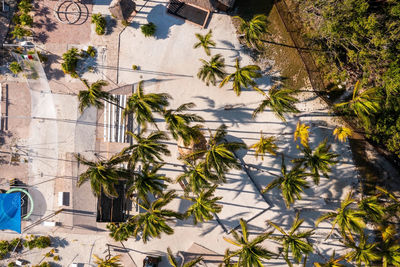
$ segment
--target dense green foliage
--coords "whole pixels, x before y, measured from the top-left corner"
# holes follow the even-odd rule
[[[36,236],[32,235],[28,237],[28,239],[24,242],[24,246],[28,247],[29,249],[38,248],[42,249],[50,246],[51,244],[51,240],[49,236]]]
[[[77,49],[76,48],[72,48],[62,55],[62,59],[65,61],[61,64],[63,72],[71,75],[72,77],[77,78],[78,76],[77,72],[76,74],[76,69],[80,56]]]
[[[399,57],[400,49],[400,2],[395,0],[379,1],[357,0],[310,0],[304,1],[296,0],[299,4],[299,15],[305,21],[308,40],[319,52],[315,52],[317,63],[325,70],[325,78],[333,84],[346,82],[348,87],[355,84],[359,79],[362,92],[370,92],[377,99],[376,103],[367,102],[370,112],[359,113],[360,109],[353,109],[348,106],[346,110],[340,110],[350,116],[354,115],[360,118],[359,125],[365,129],[368,138],[379,144],[384,146],[390,151],[400,156],[400,61]]]
[[[95,32],[99,35],[104,35],[106,30],[106,18],[99,13],[97,14],[93,14],[92,17],[91,21],[92,25],[94,22],[95,26]]]
[[[22,67],[21,66],[18,62],[14,61],[10,63],[9,68],[9,69],[12,73],[17,74],[21,72],[22,71]]]
[[[156,32],[156,28],[157,28],[155,24],[151,22],[148,23],[141,26],[141,30],[145,37],[149,37],[154,36]]]

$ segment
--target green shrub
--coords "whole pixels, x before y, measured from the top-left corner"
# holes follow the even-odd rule
[[[155,35],[156,31],[156,25],[153,23],[151,22],[147,24],[141,26],[141,30],[142,32],[145,36],[146,37],[150,37]]]
[[[96,55],[96,49],[92,46],[88,46],[88,50],[87,48],[86,52],[90,57],[94,58]]]
[[[79,56],[78,51],[76,48],[72,48],[62,55],[62,59],[65,61],[60,65],[62,65],[62,69],[64,73],[69,74],[74,78],[77,78],[78,76],[76,72],[76,68],[78,63],[79,58],[80,60],[80,54]]]
[[[8,253],[10,249],[10,245],[8,241],[4,240],[0,241],[0,260],[4,259],[7,254]]]
[[[28,30],[24,28],[20,25],[16,25],[11,33],[14,39],[16,38],[20,39],[26,36],[30,36],[31,34],[32,33]]]
[[[33,17],[28,14],[25,13],[19,16],[19,21],[22,26],[30,26],[28,27],[32,26],[33,22]]]
[[[28,237],[29,238],[25,241],[24,245],[28,247],[30,250],[34,248],[40,248],[42,249],[50,246],[51,245],[51,241],[49,236],[36,236],[32,235]]]
[[[54,261],[59,261],[60,259],[59,255],[55,255],[53,258]]]
[[[9,69],[12,73],[17,74],[21,72],[22,71],[22,67],[21,66],[18,62],[14,61],[10,63],[9,68]]]
[[[16,263],[15,262],[11,262],[9,263],[8,263],[7,267],[15,267],[16,265]]]
[[[13,250],[14,250],[15,246],[16,248],[17,249],[22,249],[23,247],[23,240],[20,238],[15,238],[11,240],[10,243],[10,249]]]
[[[103,35],[105,34],[106,24],[106,18],[99,13],[97,14],[93,14],[92,17],[91,23],[94,23],[95,25],[95,30],[98,35]]]
[[[136,65],[132,65],[132,69],[134,70],[138,70],[139,67]]]
[[[27,0],[22,0],[18,5],[18,9],[23,12],[25,13],[29,13],[32,9],[32,6],[31,1]]]

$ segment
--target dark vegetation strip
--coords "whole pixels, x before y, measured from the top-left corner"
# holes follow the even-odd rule
[[[328,98],[321,73],[319,69],[316,65],[313,56],[308,49],[300,49],[308,46],[306,45],[301,35],[302,30],[300,21],[291,13],[285,1],[283,0],[276,0],[275,5],[284,25],[288,32],[303,62],[309,76],[312,87],[316,94],[330,106],[335,104]],[[374,188],[381,176],[374,167],[371,162],[367,157],[365,152],[367,140],[362,130],[359,129],[354,121],[342,116],[342,119],[354,130],[353,139],[349,139],[355,162],[364,179],[364,192],[370,192],[371,188]],[[374,144],[370,143],[376,150],[394,165],[399,168],[400,166],[391,153]]]

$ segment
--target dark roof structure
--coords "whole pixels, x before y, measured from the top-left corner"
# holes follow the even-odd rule
[[[213,12],[213,11],[220,10],[226,11],[233,7],[235,0],[183,0],[183,2],[200,7]]]
[[[125,220],[126,207],[125,184],[120,182],[119,184],[115,185],[116,190],[118,194],[118,198],[109,198],[104,194],[103,190],[102,190],[97,202],[97,211],[96,222],[124,222]]]
[[[134,11],[135,13],[136,4],[132,1],[134,0],[114,0],[110,3],[109,7],[110,13],[118,20],[128,20],[128,19]]]
[[[200,26],[204,28],[206,24],[209,17],[210,12],[209,10],[199,6],[177,0],[170,0],[170,1],[167,7],[167,11],[168,13],[183,19]]]

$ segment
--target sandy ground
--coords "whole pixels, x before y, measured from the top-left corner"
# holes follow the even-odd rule
[[[107,48],[107,62],[118,62],[119,73],[110,73],[118,77],[119,85],[135,84],[144,79],[145,92],[167,92],[172,96],[171,109],[187,102],[193,102],[197,105],[193,111],[205,119],[204,127],[213,131],[224,122],[228,127],[228,140],[244,141],[249,146],[257,141],[261,130],[264,134],[276,136],[280,150],[288,160],[300,156],[292,136],[299,119],[310,126],[310,143],[313,148],[325,138],[334,143],[333,148],[340,156],[340,163],[333,171],[330,180],[322,178],[319,186],[313,186],[305,191],[303,201],[296,204],[296,208],[306,220],[302,229],[314,228],[314,219],[326,211],[336,208],[348,191],[357,186],[357,176],[348,145],[336,143],[331,135],[336,123],[320,100],[312,93],[310,88],[304,88],[299,105],[302,113],[297,116],[289,116],[287,123],[283,123],[268,110],[253,120],[251,113],[262,99],[260,94],[251,90],[244,90],[238,98],[228,84],[223,88],[207,86],[195,76],[201,64],[199,58],[209,59],[202,49],[192,49],[196,40],[194,34],[199,33],[205,34],[211,28],[217,45],[212,50],[213,55],[220,53],[224,56],[227,72],[234,70],[234,61],[239,56],[242,66],[253,62],[238,43],[230,17],[222,14],[214,14],[207,29],[203,29],[166,14],[165,9],[166,0],[149,2],[137,1],[138,15],[132,25],[121,33],[119,60],[109,54],[111,50]],[[165,255],[168,246],[175,252],[186,250],[195,242],[223,255],[226,248],[235,248],[221,238],[228,235],[225,231],[237,226],[240,218],[248,220],[252,235],[268,230],[266,220],[270,220],[288,229],[294,218],[295,211],[286,209],[279,191],[274,189],[264,195],[268,202],[257,191],[272,181],[273,177],[266,172],[249,171],[257,184],[253,185],[244,171],[232,171],[227,176],[229,183],[220,187],[216,194],[223,197],[224,208],[220,215],[224,228],[215,219],[193,227],[191,220],[171,222],[175,230],[175,234],[150,241],[146,244],[139,240],[131,239],[124,243],[130,254],[115,251],[111,254],[123,254],[124,266],[136,266],[130,261],[129,254],[139,267],[145,255],[162,255],[163,260],[160,266],[168,266]],[[68,168],[74,168],[68,161],[72,152],[78,152],[90,156],[95,148],[96,130],[92,123],[96,120],[95,110],[87,110],[81,117],[77,112],[77,97],[49,94],[45,91],[32,93],[32,114],[37,114],[50,119],[57,118],[57,123],[52,120],[30,123],[30,144],[41,144],[36,150],[45,149],[39,154],[51,158],[42,162],[36,162],[30,173],[36,182],[41,182],[41,171],[51,177],[77,175]],[[28,231],[34,233],[50,233],[57,237],[55,241],[61,257],[60,266],[67,266],[73,261],[92,265],[91,254],[105,255],[106,243],[122,246],[112,241],[105,232],[99,230],[76,234],[77,229],[67,232],[62,227],[51,229],[38,226]],[[331,225],[322,223],[312,241],[318,245],[317,252],[310,256],[310,261],[321,260],[321,256],[330,255],[334,248],[338,254],[343,249],[337,237],[323,241]],[[237,153],[243,162],[272,173],[279,174],[281,159],[277,157],[267,157],[262,161],[254,158],[254,151],[249,150]],[[59,188],[68,188],[72,191],[76,190],[71,179],[61,185],[47,183],[38,189],[52,206],[43,208],[43,214],[47,214],[56,208],[55,194]],[[172,156],[165,159],[168,164],[161,171],[172,179],[182,172],[175,142],[171,141],[169,146]],[[94,201],[87,184],[78,195],[87,194],[73,203],[73,208],[93,211]],[[158,26],[155,38],[145,38],[138,27],[150,20]],[[262,89],[267,91],[279,73],[268,71],[265,64],[265,76],[257,82]],[[183,212],[189,206],[185,200],[177,199],[169,206]],[[43,252],[32,251],[22,256],[33,263],[38,262]],[[98,140],[97,148],[101,151],[106,148],[112,153],[118,151],[119,146],[109,146]],[[286,266],[285,262],[281,258],[270,261],[267,265]],[[54,217],[68,226],[77,223],[67,218]],[[90,227],[104,227],[104,225],[92,224],[94,218],[85,218]],[[178,184],[173,184],[169,187],[182,195],[182,190]],[[103,5],[95,6],[93,12],[107,12]],[[102,39],[92,35],[92,40],[103,46]],[[14,234],[1,233],[0,238],[12,238]],[[277,251],[277,244],[266,243],[271,250]],[[140,66],[136,72],[131,69],[132,64]],[[230,110],[223,109],[227,104],[235,106]],[[164,130],[164,125],[160,122],[160,128]],[[100,79],[105,73],[99,73]],[[41,106],[46,108],[34,109]]]

